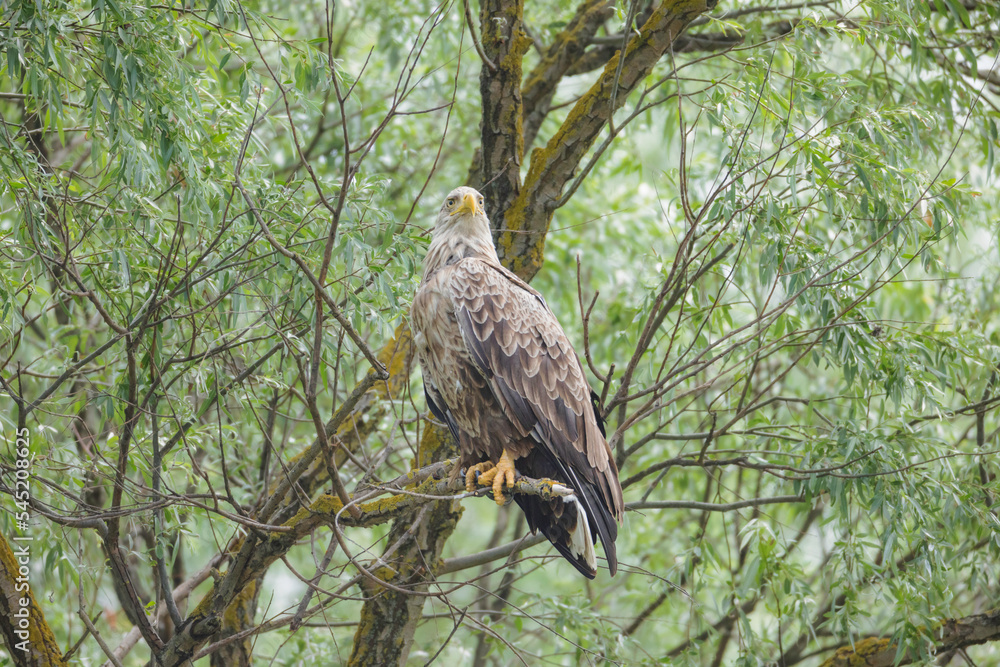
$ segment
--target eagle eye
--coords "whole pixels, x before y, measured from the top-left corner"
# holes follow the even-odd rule
[[[447,206],[450,207],[454,206],[455,202],[455,199],[453,198],[449,198],[446,203],[447,203]]]

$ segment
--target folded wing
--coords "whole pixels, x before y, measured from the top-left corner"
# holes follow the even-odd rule
[[[561,473],[562,481],[575,488],[588,518],[590,533],[602,543],[613,575],[617,566],[614,544],[623,510],[622,493],[612,453],[604,437],[588,383],[579,359],[562,329],[540,295],[508,270],[478,258],[465,258],[452,267],[448,288],[455,302],[458,324],[472,359],[489,382],[492,392],[511,422],[524,438],[537,444],[527,461],[538,460],[540,468]],[[534,530],[540,509],[525,510]]]

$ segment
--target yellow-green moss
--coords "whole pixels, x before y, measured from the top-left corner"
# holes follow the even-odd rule
[[[513,43],[505,56],[497,65],[498,69],[507,72],[512,76],[521,77],[523,57],[531,45],[531,40],[523,30],[519,29],[517,33],[513,38]]]
[[[43,612],[37,602],[29,581],[29,588],[27,592],[29,616],[28,639],[31,654],[43,664],[62,666],[67,664],[63,658],[61,650],[50,627],[46,621]],[[4,536],[0,535],[0,594],[7,596],[6,604],[16,605],[25,592],[15,590],[15,583],[19,570],[19,565],[13,551]],[[11,647],[11,655],[16,655],[15,650]],[[11,614],[16,610],[10,609]]]
[[[238,593],[223,615],[224,629],[229,630],[238,630],[247,627],[252,619],[255,611],[255,599],[257,587],[257,580],[253,580]]]
[[[867,667],[871,664],[870,659],[884,652],[893,648],[888,639],[871,637],[856,641],[853,647],[847,646],[839,648],[834,655],[824,662],[820,667]]]
[[[214,600],[216,589],[215,584],[202,598],[190,614],[190,618],[196,620],[207,616]]]
[[[380,523],[379,518],[396,513],[413,499],[413,494],[433,494],[434,488],[439,482],[437,478],[430,477],[415,487],[407,488],[405,493],[396,494],[359,504],[358,508],[361,513],[360,521],[347,516],[342,517],[343,524],[359,523],[364,526],[373,523]],[[283,525],[300,529],[294,532],[300,533],[307,528],[302,526],[302,522],[319,517],[328,521],[341,512],[344,506],[340,499],[330,493],[319,496],[308,508],[302,508],[290,519]]]
[[[396,495],[388,496],[371,502],[362,504],[360,508],[365,515],[379,515],[391,513],[399,507],[402,502],[406,500],[408,496],[404,494],[398,494]]]
[[[389,380],[385,383],[377,383],[374,388],[382,397],[392,397],[405,385],[413,352],[412,343],[412,333],[407,324],[401,324],[396,329],[392,338],[379,352],[377,356],[378,360],[387,370],[390,376]]]
[[[292,517],[283,524],[283,526],[294,528],[298,526],[305,520],[316,515],[333,516],[342,510],[344,506],[342,502],[337,496],[330,494],[323,494],[316,498],[309,507],[303,507]]]
[[[417,467],[422,467],[447,458],[455,451],[455,444],[453,438],[445,429],[436,427],[429,427],[424,429],[418,451]]]

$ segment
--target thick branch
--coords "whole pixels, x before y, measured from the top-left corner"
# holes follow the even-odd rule
[[[607,124],[613,112],[622,106],[629,94],[637,88],[690,22],[715,5],[717,0],[664,0],[642,27],[639,34],[629,41],[620,75],[616,77],[620,54],[609,61],[599,79],[577,103],[545,147],[533,150],[528,174],[518,196],[506,211],[498,244],[498,252],[502,260],[523,278],[531,278],[541,266],[545,235],[564,189],[582,160]]]
[[[362,609],[349,663],[350,667],[361,667],[402,664],[406,662],[416,628],[421,619],[427,585],[434,580],[444,545],[455,529],[463,511],[461,504],[450,498],[401,513],[393,524],[388,536],[389,547],[382,557],[394,559],[362,579],[362,588],[368,597]],[[444,428],[430,427],[423,432],[416,464],[424,467],[455,453],[456,444]]]
[[[308,508],[304,508],[285,525],[293,527],[293,531],[283,535],[300,536],[308,534],[320,524],[336,522],[341,526],[356,527],[369,527],[385,523],[429,502],[446,499],[456,500],[473,495],[480,496],[493,495],[490,488],[482,488],[471,494],[466,494],[464,478],[449,479],[450,466],[439,462],[414,471],[406,475],[420,482],[399,490],[395,494],[385,498],[358,503],[359,515],[354,517],[344,511],[344,507],[337,497],[330,495],[322,495]],[[573,489],[549,479],[535,479],[519,476],[512,487],[507,489],[511,495],[532,495],[550,499],[573,494]],[[394,483],[390,483],[380,488],[388,493],[394,490]]]
[[[945,619],[933,634],[938,638],[932,652],[940,655],[975,645],[1000,640],[1000,608],[984,614],[978,614],[958,619]],[[873,638],[864,639],[838,649],[835,654],[824,662],[820,667],[890,667],[895,664],[909,664],[921,657],[916,654],[906,654],[899,663],[895,662],[897,647],[888,638]]]
[[[306,532],[281,532],[281,538],[259,541],[255,534],[249,534],[240,546],[233,565],[222,580],[202,600],[168,644],[162,658],[164,665],[181,664],[222,628],[221,618],[235,600],[274,562],[288,551]],[[408,382],[413,350],[412,341],[408,328],[402,326],[396,329],[395,336],[378,353],[377,361],[390,374],[387,381],[378,380],[375,369],[371,369],[325,425],[326,436],[338,442],[339,448],[334,454],[339,464],[346,455],[342,450],[356,447],[381,420],[386,400],[396,396]],[[269,486],[270,494],[261,500],[256,515],[258,519],[267,519],[279,513],[286,516],[298,509],[299,494],[288,494],[296,483],[300,492],[308,494],[325,480],[326,465],[316,465],[316,459],[322,451],[322,444],[317,438],[311,446],[276,476],[276,481]]]
[[[483,0],[481,11],[482,44],[486,55],[496,66],[495,70],[484,66],[480,74],[480,88],[482,101],[481,156],[481,189],[487,202],[486,209],[496,225],[521,190],[520,171],[524,145],[521,131],[522,99],[521,91],[522,59],[531,42],[523,31],[523,0]]]
[[[614,12],[613,3],[603,0],[586,0],[579,5],[573,18],[546,50],[542,59],[532,70],[523,84],[524,119],[523,124],[524,146],[529,147],[533,144],[542,122],[549,112],[552,100],[559,82],[573,64],[579,60],[598,29]],[[613,55],[613,51],[606,55],[605,61]]]

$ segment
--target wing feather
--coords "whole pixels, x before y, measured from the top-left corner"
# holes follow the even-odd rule
[[[605,439],[582,366],[563,330],[538,293],[503,268],[478,258],[466,258],[453,265],[449,280],[460,331],[472,358],[507,415],[522,434],[530,434],[554,457],[572,478],[580,478],[595,487],[606,510],[593,515],[606,548],[617,532],[612,517],[620,519],[623,513],[622,495],[613,458]],[[597,497],[583,500],[587,506],[597,501]]]
[[[450,410],[443,406],[445,405],[429,378],[425,378],[424,383],[425,400],[433,415],[441,422],[447,425],[456,442],[460,442],[460,430]]]

